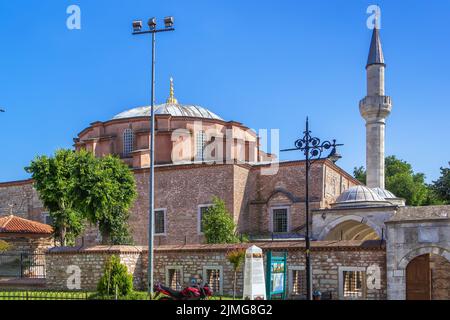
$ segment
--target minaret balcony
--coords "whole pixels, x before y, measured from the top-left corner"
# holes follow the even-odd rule
[[[376,120],[383,119],[389,116],[392,109],[392,102],[391,97],[387,96],[367,96],[360,101],[359,106],[360,112],[362,116],[366,121],[371,120]]]

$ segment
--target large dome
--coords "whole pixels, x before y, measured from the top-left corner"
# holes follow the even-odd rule
[[[185,105],[169,103],[166,103],[155,106],[155,114],[158,115],[167,114],[172,116],[181,117],[192,117],[209,119],[222,120],[223,122],[223,119],[214,113],[207,109],[200,106],[192,105]],[[144,106],[131,109],[118,114],[112,118],[115,119],[120,119],[136,117],[150,116],[151,108],[150,106]]]
[[[191,117],[208,119],[223,120],[223,119],[214,113],[207,109],[200,106],[194,105],[189,105],[179,104],[177,99],[174,96],[174,91],[173,80],[174,79],[170,78],[170,92],[169,97],[165,104],[156,105],[154,111],[155,115],[170,115],[176,117]],[[112,120],[119,119],[138,117],[149,117],[151,112],[151,106],[144,106],[131,109],[118,114],[112,118],[114,119]]]

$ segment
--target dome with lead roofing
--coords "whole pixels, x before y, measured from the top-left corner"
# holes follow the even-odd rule
[[[178,103],[178,100],[174,96],[173,80],[171,77],[170,82],[170,95],[165,104],[156,105],[154,111],[155,115],[170,115],[176,117],[191,117],[207,119],[223,120],[222,118],[211,111],[203,107],[196,105],[187,105]],[[151,113],[151,106],[144,106],[131,109],[120,113],[113,117],[113,120],[137,117],[149,117]]]
[[[389,202],[384,199],[373,190],[365,186],[359,185],[350,188],[341,193],[341,194],[333,205],[333,207],[363,206],[380,206],[389,205]]]
[[[169,115],[177,117],[193,117],[200,118],[209,119],[224,120],[214,113],[207,109],[199,106],[193,105],[186,105],[166,103],[165,104],[155,105],[155,115]],[[136,117],[149,117],[151,112],[151,106],[144,106],[131,109],[118,114],[112,118],[115,119],[120,119]]]
[[[373,188],[371,189],[381,197],[384,199],[390,199],[397,198],[393,193],[388,190],[380,188]]]

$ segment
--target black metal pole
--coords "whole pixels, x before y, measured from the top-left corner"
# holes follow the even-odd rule
[[[309,147],[309,122],[307,118],[306,125],[306,134],[307,134],[305,150],[306,156],[306,164],[305,162],[306,167],[305,186],[305,195],[306,217],[306,225],[305,244],[306,248],[305,249],[305,256],[306,278],[307,296],[307,300],[312,300],[312,289],[311,272],[310,249],[309,224],[309,173],[310,169],[309,152],[310,152]]]
[[[306,160],[305,163],[305,217],[306,230],[305,235],[305,263],[307,300],[312,300],[312,295],[313,291],[312,280],[311,255],[310,230],[309,190],[309,178],[311,165],[313,161],[320,159],[323,151],[331,149],[331,151],[327,158],[334,162],[341,158],[336,149],[337,146],[342,146],[342,144],[336,144],[336,140],[322,142],[319,138],[311,136],[309,129],[309,120],[307,117],[306,122],[306,129],[303,137],[295,141],[295,148],[281,150],[282,152],[298,150],[303,152]]]

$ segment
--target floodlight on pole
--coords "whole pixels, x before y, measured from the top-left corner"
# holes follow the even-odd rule
[[[132,24],[133,28],[133,31],[136,32],[140,32],[142,29],[142,21],[140,20],[135,20],[135,22],[134,20]]]
[[[171,16],[169,16],[164,18],[164,23],[166,28],[172,28],[174,24],[174,18]]]
[[[149,215],[148,238],[148,292],[151,298],[152,298],[154,290],[153,285],[154,257],[154,210],[155,204],[154,175],[155,155],[154,151],[155,139],[155,119],[154,115],[155,97],[155,72],[156,38],[156,32],[174,31],[173,24],[173,18],[170,19],[171,23],[169,28],[168,23],[164,20],[166,28],[160,29],[156,29],[156,18],[150,18],[148,21],[149,30],[142,30],[142,21],[136,19],[133,23],[133,35],[150,34],[152,35],[152,56],[151,79],[151,97],[150,120],[149,148],[150,158],[149,190]]]
[[[157,24],[156,23],[156,18],[152,17],[154,18],[150,18],[148,21],[148,25],[150,29],[150,30],[154,30],[155,29]]]

